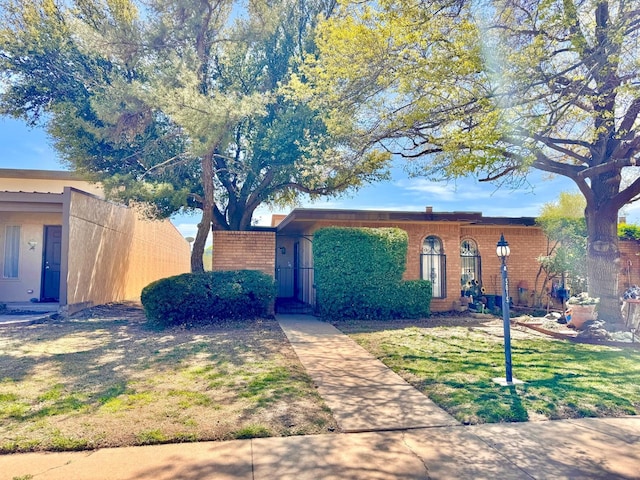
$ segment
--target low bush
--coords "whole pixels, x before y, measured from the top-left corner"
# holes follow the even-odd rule
[[[143,289],[141,299],[148,320],[153,326],[165,327],[174,325],[230,319],[241,319],[268,315],[275,298],[276,290],[273,278],[261,272],[252,270],[238,270],[183,274],[159,280],[152,283]]]

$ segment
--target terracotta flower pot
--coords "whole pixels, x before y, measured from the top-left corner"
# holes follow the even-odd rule
[[[569,323],[576,328],[579,329],[583,326],[584,323],[588,321],[597,319],[597,313],[596,309],[597,305],[593,304],[589,305],[569,305],[570,312],[571,318]]]

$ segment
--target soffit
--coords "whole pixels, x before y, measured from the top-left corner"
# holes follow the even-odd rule
[[[7,212],[32,212],[61,213],[63,210],[63,194],[36,193],[14,192],[0,192],[0,211]]]

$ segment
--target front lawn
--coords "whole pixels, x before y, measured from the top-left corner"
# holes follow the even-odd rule
[[[39,450],[72,450],[159,443],[321,433],[336,430],[335,422],[291,348],[275,320],[261,320],[195,328],[154,331],[145,327],[143,310],[138,306],[117,305],[90,310],[68,320],[29,326],[0,327],[0,453]]]
[[[434,318],[417,327],[405,323],[365,322],[335,323],[338,327],[460,421],[466,424],[508,421],[528,421],[585,417],[602,417],[640,414],[640,351],[628,347],[624,348],[578,344],[549,338],[521,327],[512,329],[512,360],[514,377],[527,383],[506,388],[493,383],[492,378],[506,376],[501,322],[497,320],[487,321],[458,321],[452,325],[436,326],[439,318]]]

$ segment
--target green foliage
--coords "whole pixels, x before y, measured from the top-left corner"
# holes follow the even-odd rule
[[[327,127],[334,135],[356,139],[362,151],[391,152],[407,159],[413,174],[437,179],[467,177],[519,187],[533,168],[574,181],[585,200],[590,243],[606,244],[606,248],[592,249],[587,263],[590,291],[602,297],[608,311],[619,312],[614,290],[616,270],[605,266],[615,261],[617,212],[640,194],[636,164],[640,163],[640,124],[638,114],[640,99],[640,58],[637,1],[527,0],[496,0],[485,3],[442,0],[430,1],[346,0],[339,2],[338,12],[318,26],[316,55],[309,55],[302,75],[292,85],[296,95],[328,113]]]
[[[431,286],[429,282],[423,281],[402,282],[402,275],[405,269],[407,247],[408,241],[406,232],[396,228],[350,228],[331,227],[318,230],[314,236],[314,250],[315,282],[317,290],[317,299],[321,316],[333,318],[361,318],[384,319],[395,317],[408,317],[412,318],[428,315],[431,296]]]
[[[159,327],[229,319],[240,319],[268,315],[276,293],[275,284],[272,277],[261,272],[250,270],[222,271],[184,274],[159,280],[152,283],[143,289],[141,298],[149,323]]]
[[[570,278],[573,291],[580,291],[586,289],[587,267],[587,228],[584,213],[585,200],[579,193],[571,193],[561,192],[558,201],[545,204],[542,209],[541,215],[535,220],[553,244],[547,255],[539,257],[538,260],[550,279],[565,274]]]
[[[396,316],[402,318],[422,318],[430,316],[430,304],[432,296],[432,287],[431,282],[423,280],[412,280],[401,282],[397,293],[395,297],[399,300],[395,302]]]
[[[136,436],[136,440],[138,444],[143,445],[150,445],[166,443],[168,439],[166,435],[159,429],[156,429],[139,432]]]
[[[292,72],[297,71],[306,51],[313,48],[313,30],[319,18],[330,17],[335,4],[321,0],[285,2],[222,0],[214,3],[195,0],[127,0],[107,2],[32,0],[0,0],[0,81],[0,113],[22,118],[31,123],[45,123],[63,159],[76,169],[104,182],[108,193],[122,201],[149,204],[148,214],[167,217],[180,209],[203,209],[212,204],[213,222],[223,228],[242,231],[250,227],[252,214],[261,203],[292,203],[300,195],[333,195],[383,176],[387,156],[363,155],[348,148],[348,141],[328,136],[324,116],[316,108],[282,94]],[[214,162],[212,178],[216,190],[203,188],[203,162]]]
[[[622,223],[618,225],[618,236],[620,239],[631,240],[640,240],[640,225]]]
[[[108,196],[130,205],[144,205],[143,212],[152,217],[167,217],[181,210],[201,210],[203,214],[192,250],[192,270],[203,271],[202,253],[212,224],[222,229],[248,230],[254,213],[261,204],[292,205],[302,196],[336,195],[387,176],[388,154],[364,153],[350,145],[349,139],[328,135],[323,112],[299,100],[283,95],[292,73],[298,70],[306,51],[313,48],[313,30],[319,18],[330,17],[335,3],[321,0],[286,2],[222,0],[211,3],[198,0],[127,0],[102,2],[35,0],[0,0],[0,114],[16,116],[32,124],[44,123],[63,161],[89,178],[102,182]]]
[[[565,219],[583,219],[586,206],[586,202],[584,198],[580,193],[560,192],[556,202],[545,203],[538,218],[538,223],[543,222],[551,232],[556,223],[560,223]]]

